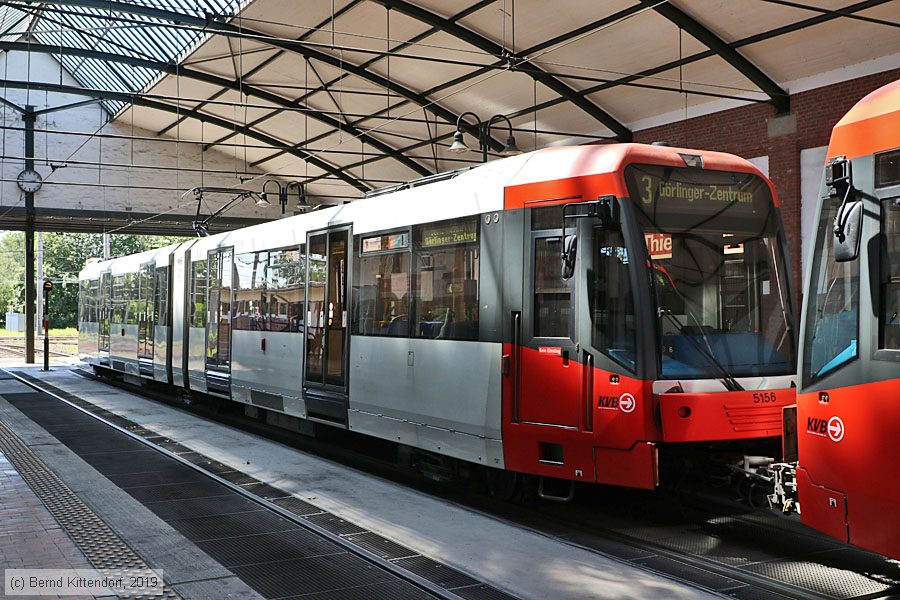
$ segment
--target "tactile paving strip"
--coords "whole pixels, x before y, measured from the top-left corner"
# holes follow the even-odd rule
[[[128,545],[36,456],[4,423],[0,422],[0,449],[26,482],[95,568],[102,571],[108,569],[139,569],[146,570],[151,568]],[[179,595],[166,584],[162,593],[153,595],[122,595],[123,598],[148,599],[180,599]]]

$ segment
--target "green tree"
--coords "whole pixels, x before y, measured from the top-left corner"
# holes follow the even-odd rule
[[[20,232],[10,232],[0,238],[0,314],[5,318],[6,312],[23,312],[25,303],[23,282],[25,269],[24,262],[24,234]]]
[[[51,327],[71,327],[77,325],[77,313],[78,275],[89,259],[103,256],[102,234],[66,233],[42,233],[44,251],[43,260],[44,277],[52,280],[55,287],[51,293],[49,311]],[[24,234],[20,232],[8,232],[0,241],[0,267],[5,275],[0,280],[0,310],[4,315],[7,310],[24,311]],[[169,236],[141,236],[129,234],[112,234],[110,238],[110,257],[124,256],[184,241],[185,238]],[[40,290],[38,301],[43,301]]]

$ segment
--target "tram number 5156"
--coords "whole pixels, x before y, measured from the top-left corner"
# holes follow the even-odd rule
[[[753,393],[753,399],[754,403],[772,403],[777,402],[777,398],[775,392],[762,392],[758,393]]]

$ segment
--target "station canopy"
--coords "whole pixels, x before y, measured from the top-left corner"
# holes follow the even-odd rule
[[[511,128],[518,148],[525,151],[550,145],[631,140],[632,131],[720,109],[765,102],[782,112],[789,110],[789,93],[800,83],[843,67],[900,56],[899,0],[848,2],[844,0],[606,0],[602,2],[518,0],[331,0],[288,2],[281,0],[81,0],[38,2],[11,0],[0,6],[0,49],[51,53],[83,88],[80,93],[100,99],[111,118],[171,138],[201,140],[265,173],[305,184],[308,195],[327,201],[358,198],[367,191],[481,162],[480,136],[491,158],[504,152]],[[72,92],[74,87],[59,83],[16,82],[14,73],[6,73],[6,85]],[[450,153],[449,148],[459,124],[470,152]]]

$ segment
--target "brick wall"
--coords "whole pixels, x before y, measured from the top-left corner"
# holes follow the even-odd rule
[[[767,104],[754,104],[634,132],[634,141],[647,143],[661,139],[675,146],[723,151],[750,158],[767,155],[769,159],[769,175],[776,188],[781,204],[789,250],[794,289],[801,290],[800,258],[801,254],[800,150],[827,145],[834,125],[858,100],[875,89],[900,78],[900,69],[893,70],[791,95],[791,111],[789,115],[776,116],[772,107]]]

